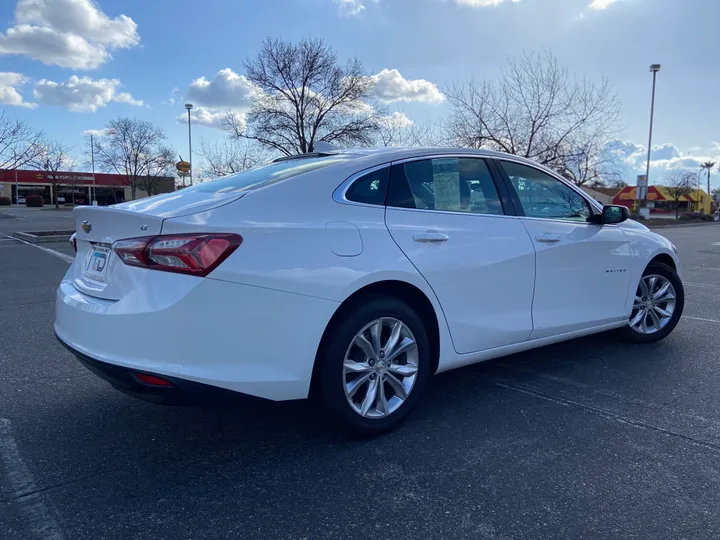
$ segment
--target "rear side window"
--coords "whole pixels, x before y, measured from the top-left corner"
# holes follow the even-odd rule
[[[387,206],[468,213],[503,215],[502,205],[490,172],[484,160],[479,158],[437,158],[410,162],[393,166]]]
[[[368,204],[384,206],[389,178],[389,167],[385,167],[362,176],[353,182],[345,194],[345,198],[349,201]]]
[[[260,188],[296,176],[333,165],[349,161],[349,156],[334,155],[323,157],[290,159],[285,161],[275,162],[223,177],[219,179],[194,185],[182,191],[196,192],[216,194],[233,193]]]

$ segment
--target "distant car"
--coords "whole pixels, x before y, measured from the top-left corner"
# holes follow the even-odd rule
[[[488,151],[389,148],[339,151],[296,156],[172,193],[112,206],[75,208],[77,257],[57,290],[56,335],[88,368],[124,392],[159,403],[225,391],[279,401],[317,396],[326,409],[354,430],[371,433],[392,429],[418,402],[430,374],[593,333],[611,330],[632,343],[654,343],[673,331],[683,311],[684,294],[675,247],[667,240],[628,218],[627,207],[600,205],[573,184],[531,161]]]
[[[22,196],[19,196],[17,200],[18,204],[25,204],[26,200],[26,198]]]

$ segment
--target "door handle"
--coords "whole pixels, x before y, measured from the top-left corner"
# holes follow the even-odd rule
[[[426,243],[440,243],[445,242],[449,240],[448,236],[442,233],[435,231],[426,231],[426,232],[413,235],[413,240],[417,242]]]
[[[538,242],[552,244],[556,243],[561,241],[561,237],[557,235],[547,233],[545,234],[535,235],[535,240]]]

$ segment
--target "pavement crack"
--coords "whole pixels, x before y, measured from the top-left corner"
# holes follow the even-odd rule
[[[610,420],[646,430],[681,439],[694,445],[709,449],[716,452],[720,452],[720,445],[705,441],[654,425],[624,417],[610,411],[564,398],[552,395],[520,385],[509,384],[498,382],[493,382],[496,386],[542,399],[567,407],[571,407],[578,408]]]
[[[15,494],[14,496],[0,499],[0,503],[10,502],[12,501],[21,502],[34,497],[45,492],[60,488],[98,476],[113,473],[124,468],[127,465],[122,465],[106,470],[100,471],[82,476],[69,479],[61,482],[38,488],[29,490]]]

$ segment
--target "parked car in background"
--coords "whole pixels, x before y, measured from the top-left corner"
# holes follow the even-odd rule
[[[273,400],[289,400],[316,396],[326,411],[353,429],[370,434],[391,429],[408,414],[421,397],[430,374],[585,335],[612,330],[619,338],[635,343],[655,343],[673,331],[683,311],[684,293],[676,250],[668,240],[629,220],[626,207],[602,205],[551,171],[523,158],[487,151],[385,148],[325,152],[295,156],[177,192],[112,206],[75,208],[77,257],[58,289],[55,330],[58,337],[86,366],[120,390],[155,402],[175,402],[217,390]]]

